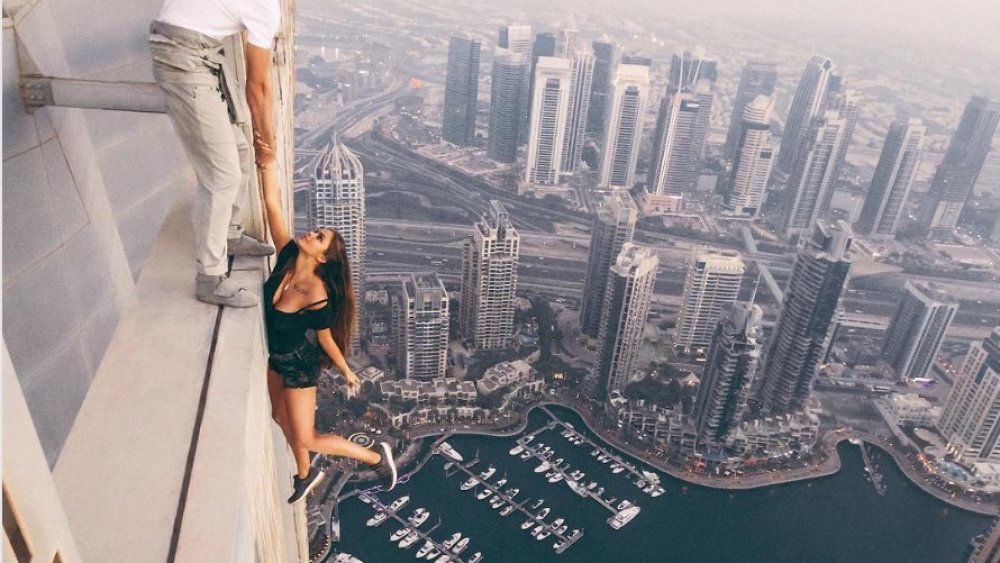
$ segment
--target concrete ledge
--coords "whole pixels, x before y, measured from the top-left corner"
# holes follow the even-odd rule
[[[260,309],[222,310],[195,300],[189,200],[183,196],[165,221],[79,413],[53,473],[82,561],[293,561],[298,559],[292,514],[278,493],[286,494],[290,463],[283,439],[275,439],[266,389],[264,337]],[[240,270],[232,275],[259,293],[265,265],[260,259],[239,263]],[[205,380],[209,381],[199,433],[194,432]],[[220,322],[213,360],[209,366],[217,318]],[[191,474],[185,502],[181,504],[185,475]],[[187,462],[193,447],[195,454],[190,469]]]

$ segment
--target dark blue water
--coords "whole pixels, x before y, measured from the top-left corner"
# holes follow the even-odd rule
[[[616,475],[590,455],[591,447],[573,445],[560,436],[561,426],[535,438],[557,449],[554,457],[561,457],[607,489],[605,496],[631,500],[643,508],[641,513],[622,530],[613,530],[605,522],[610,513],[594,501],[577,496],[563,483],[550,484],[532,469],[538,464],[507,455],[515,439],[457,435],[448,441],[469,460],[479,448],[481,462],[474,469],[482,470],[491,462],[497,467],[494,482],[506,473],[509,486],[521,488],[518,500],[543,498],[552,509],[547,521],[563,516],[570,528],[583,528],[584,536],[560,556],[551,549],[556,538],[537,541],[519,528],[525,517],[518,511],[505,518],[458,486],[466,478],[463,472],[446,479],[441,456],[436,456],[409,482],[380,498],[386,503],[405,494],[412,498],[403,515],[423,506],[433,513],[423,528],[428,529],[441,518],[442,524],[432,535],[440,542],[458,531],[473,539],[463,556],[482,551],[486,562],[594,562],[615,561],[727,563],[736,562],[801,563],[806,562],[900,562],[955,563],[963,562],[969,540],[986,529],[991,520],[953,508],[916,489],[889,460],[884,465],[887,494],[880,497],[865,479],[859,448],[844,443],[839,449],[843,469],[832,477],[750,491],[722,491],[690,485],[661,474],[666,494],[655,499],[643,494],[624,478],[627,472]],[[355,497],[340,506],[343,539],[339,549],[358,556],[367,563],[413,562],[421,541],[406,551],[389,542],[389,535],[401,526],[392,520],[375,529],[363,524],[374,512]],[[553,409],[559,417],[585,432],[585,425],[576,414],[564,409]],[[528,431],[541,427],[549,418],[537,409],[530,414]]]

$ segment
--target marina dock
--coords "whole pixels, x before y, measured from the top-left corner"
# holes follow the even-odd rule
[[[376,510],[388,514],[389,518],[393,519],[400,523],[404,528],[407,528],[417,533],[420,539],[431,543],[434,548],[442,554],[449,556],[451,561],[455,563],[466,563],[468,560],[456,554],[451,550],[429,536],[442,525],[439,517],[438,523],[425,531],[414,525],[384,504],[375,496],[364,491],[357,494],[360,498],[367,499]]]

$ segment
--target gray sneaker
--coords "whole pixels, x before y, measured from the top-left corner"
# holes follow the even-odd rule
[[[225,275],[217,276],[198,274],[196,281],[196,296],[198,300],[212,304],[240,308],[249,308],[257,306],[259,302],[259,297],[245,289]]]
[[[275,251],[274,247],[266,243],[261,242],[242,232],[239,237],[227,239],[228,254],[231,256],[241,255],[248,256],[267,256],[272,255]]]

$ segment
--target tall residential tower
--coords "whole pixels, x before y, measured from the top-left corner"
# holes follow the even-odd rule
[[[912,379],[926,377],[932,365],[959,306],[957,301],[941,290],[929,285],[906,282],[884,337],[882,347],[882,356],[893,368],[898,379]]]
[[[442,117],[442,136],[444,140],[459,146],[472,146],[475,142],[475,135],[480,57],[480,42],[469,37],[453,36],[449,42],[448,61]]]
[[[907,120],[896,120],[891,124],[862,209],[854,228],[858,234],[892,238],[895,234],[922,157],[926,128],[918,118]]]
[[[650,83],[649,67],[644,65],[620,64],[616,70],[611,90],[611,95],[602,154],[599,185],[603,187],[631,189],[635,182],[635,172],[642,135]]]
[[[735,302],[738,297],[745,266],[739,255],[707,254],[699,254],[689,267],[683,290],[681,308],[676,326],[674,345],[690,353],[699,349],[707,349],[711,342],[724,306]]]
[[[736,216],[754,218],[759,212],[763,203],[766,188],[773,160],[774,148],[772,144],[769,123],[774,99],[761,94],[744,106],[739,133],[732,159],[724,202],[726,209]]]
[[[637,207],[626,190],[615,190],[611,194],[607,205],[598,209],[593,221],[587,268],[587,275],[584,281],[584,291],[580,311],[580,322],[582,332],[592,337],[598,337],[603,303],[611,268],[621,251],[624,244],[632,240],[638,215]]]
[[[773,97],[777,74],[776,66],[772,63],[748,62],[742,71],[737,93],[733,102],[731,117],[723,152],[723,157],[726,162],[732,162],[736,157],[736,152],[743,134],[743,121],[745,117],[745,107],[752,102],[759,96]]]
[[[572,86],[572,76],[571,60],[552,57],[540,57],[536,66],[529,124],[529,135],[525,174],[525,181],[530,184],[553,185],[559,181]]]
[[[808,62],[798,85],[783,132],[780,151],[775,167],[775,172],[780,175],[786,177],[792,174],[799,153],[808,141],[808,133],[814,119],[826,110],[828,84],[833,72],[833,64],[830,58],[815,55]]]
[[[493,60],[487,155],[498,162],[511,163],[516,162],[517,150],[522,124],[522,117],[521,113],[524,109],[524,97],[528,82],[526,79],[529,66],[528,58],[524,55],[506,49],[497,49]]]
[[[501,202],[493,200],[474,230],[472,240],[466,243],[463,264],[460,321],[463,336],[473,342],[475,347],[482,350],[502,349],[509,346],[514,326],[513,322],[518,274],[519,246],[520,240],[518,232],[512,226],[508,212]]]
[[[449,301],[447,291],[435,272],[429,274],[411,274],[410,278],[402,283],[401,291],[395,306],[396,328],[398,335],[399,348],[396,352],[401,370],[407,378],[425,380],[445,377],[447,365],[447,352],[449,340]]]
[[[944,405],[938,425],[939,432],[947,441],[947,450],[962,463],[985,462],[1000,463],[1000,328],[994,328],[991,334],[981,343],[973,343],[956,377],[955,384]]]

